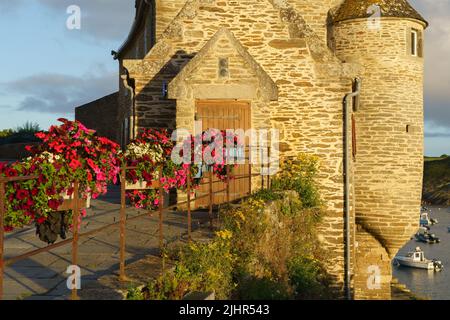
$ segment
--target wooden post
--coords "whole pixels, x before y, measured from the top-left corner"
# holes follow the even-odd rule
[[[127,279],[125,269],[125,263],[126,241],[126,183],[126,167],[127,166],[123,165],[121,170],[120,177],[121,187],[120,196],[121,200],[120,215],[120,266],[119,281],[126,281]]]
[[[191,175],[190,168],[188,168],[187,177],[187,203],[188,227],[188,240],[189,242],[193,239],[191,239],[192,226],[191,207]]]
[[[230,202],[230,170],[229,165],[227,165],[226,168],[226,193],[227,198],[226,200],[228,205]]]
[[[6,184],[2,177],[1,179],[0,177],[0,300],[4,299],[3,298],[3,289],[4,267],[4,219],[6,212],[5,203],[6,205],[6,192],[5,187],[6,189]]]
[[[80,212],[79,211],[79,182],[75,180],[74,185],[74,191],[72,213],[73,238],[72,245],[72,266],[78,266],[78,241],[79,235],[78,230],[79,226],[78,221]],[[72,283],[73,285],[71,299],[74,300],[79,300],[79,297],[77,293],[77,288],[76,277]]]
[[[209,213],[208,211],[210,223],[210,228],[213,228],[213,221],[212,223],[213,217],[213,206],[214,202],[213,185],[213,167],[211,167],[209,173],[208,179],[209,187]]]
[[[270,156],[270,148],[268,145],[267,150],[267,162],[268,160],[267,167],[267,189],[270,189],[270,173],[271,169]]]
[[[164,196],[163,194],[164,190],[161,183],[161,179],[163,174],[163,169],[161,165],[159,168],[158,181],[159,179],[159,200],[158,204],[159,212],[159,245],[161,252],[161,254],[164,246],[163,220],[163,214]]]

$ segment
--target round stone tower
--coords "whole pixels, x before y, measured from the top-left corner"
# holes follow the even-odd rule
[[[424,67],[423,34],[427,24],[423,17],[405,0],[345,0],[333,14],[331,29],[331,45],[340,59],[345,62],[359,64],[362,68],[362,87],[359,108],[355,113],[356,125],[356,155],[354,159],[354,197],[356,221],[360,229],[374,237],[392,258],[418,228],[421,200],[423,165],[423,79]]]

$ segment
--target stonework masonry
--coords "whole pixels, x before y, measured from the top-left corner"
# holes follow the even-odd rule
[[[354,113],[356,124],[356,146],[348,145],[350,152],[354,146],[357,152],[350,166],[351,255],[352,293],[356,299],[381,299],[390,297],[391,259],[417,228],[421,188],[423,133],[423,48],[419,46],[415,57],[411,53],[411,31],[418,31],[417,46],[423,42],[424,20],[405,0],[398,0],[407,13],[400,15],[394,0],[383,0],[380,29],[373,30],[365,18],[351,16],[352,12],[359,15],[374,3],[370,0],[238,0],[158,0],[153,1],[137,1],[137,23],[123,47],[116,55],[120,64],[120,75],[128,74],[128,84],[133,86],[135,99],[131,101],[124,83],[120,78],[118,122],[122,122],[135,112],[135,131],[148,127],[184,128],[194,131],[197,101],[234,100],[250,102],[251,108],[251,124],[253,129],[276,128],[280,133],[280,152],[282,159],[302,152],[318,155],[322,161],[319,182],[326,207],[326,215],[321,225],[319,239],[328,252],[327,271],[333,277],[335,288],[343,294],[345,268],[344,207],[344,126],[343,97],[353,90],[354,78],[362,78],[362,90],[358,109]],[[380,270],[381,285],[369,286],[372,270]],[[224,59],[229,63],[226,78],[220,75],[218,62]],[[253,179],[253,189],[260,187],[260,179]]]

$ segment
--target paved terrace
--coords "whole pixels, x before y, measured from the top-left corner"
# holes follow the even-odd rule
[[[4,283],[4,299],[14,300],[19,299],[67,299],[71,296],[66,284],[67,278],[66,269],[71,263],[71,244],[46,252],[18,262],[6,268]],[[119,224],[103,231],[93,236],[80,238],[78,263],[82,271],[82,288],[79,292],[81,299],[120,299],[121,295],[111,288],[118,286],[117,277],[119,266]],[[157,256],[159,251],[158,214],[150,216],[139,217],[127,223],[127,270],[134,280],[143,281],[148,277],[160,273],[161,261]],[[80,234],[119,221],[120,197],[120,189],[113,186],[111,190],[105,197],[92,201],[92,205],[82,223]],[[35,235],[34,227],[7,234],[5,240],[5,259],[47,246]],[[169,243],[181,239],[186,239],[187,227],[187,217],[185,212],[170,212],[165,214],[164,225],[165,241]],[[208,216],[207,212],[195,212],[193,216],[193,230],[198,229],[203,224],[207,224]],[[126,213],[130,217],[136,216],[145,212],[129,208]],[[123,283],[120,288],[128,288],[133,283]]]

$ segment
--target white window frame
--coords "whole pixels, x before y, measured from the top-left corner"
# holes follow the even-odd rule
[[[419,52],[419,48],[418,44],[419,40],[419,32],[418,30],[412,29],[411,32],[411,55],[415,57],[418,57]]]

